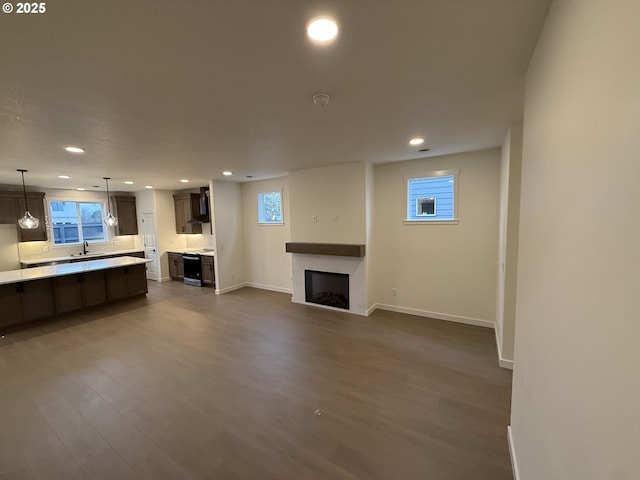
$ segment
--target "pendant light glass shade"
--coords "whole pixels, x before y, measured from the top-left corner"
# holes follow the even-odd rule
[[[118,223],[117,217],[114,216],[110,211],[110,199],[109,192],[108,181],[111,177],[103,177],[106,183],[107,195],[107,210],[108,210],[107,214],[104,218],[104,222],[106,226],[112,227],[117,225]]]
[[[117,225],[118,221],[116,217],[111,214],[111,212],[108,212],[107,216],[104,219],[104,223],[108,226],[112,227]]]
[[[28,170],[21,169],[17,169],[17,171],[21,172],[22,178],[23,193],[25,202],[25,213],[23,217],[18,220],[18,225],[23,229],[34,229],[38,228],[39,224],[39,220],[35,217],[29,212],[25,185],[24,180],[24,174]]]
[[[23,229],[34,229],[38,228],[39,224],[39,219],[33,217],[31,213],[27,210],[22,218],[21,217],[18,221],[19,226]]]

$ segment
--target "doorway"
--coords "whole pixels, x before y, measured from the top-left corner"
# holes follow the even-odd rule
[[[154,217],[152,213],[144,213],[142,216],[142,230],[144,247],[145,257],[151,261],[147,263],[147,270],[148,278],[152,280],[159,281],[159,260],[157,252],[157,241]]]

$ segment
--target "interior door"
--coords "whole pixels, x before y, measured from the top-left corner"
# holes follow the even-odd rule
[[[144,213],[142,216],[142,228],[145,256],[145,257],[151,261],[147,263],[147,275],[149,279],[155,280],[159,280],[159,264],[157,250],[157,241],[154,217],[152,213]]]

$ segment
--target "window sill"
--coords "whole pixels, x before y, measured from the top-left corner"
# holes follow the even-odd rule
[[[405,225],[426,225],[430,224],[445,225],[456,225],[459,223],[459,219],[441,220],[406,220],[402,220]]]
[[[284,226],[284,222],[263,222],[265,223],[258,222],[258,226]]]

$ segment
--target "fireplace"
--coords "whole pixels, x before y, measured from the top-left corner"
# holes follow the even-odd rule
[[[349,310],[349,275],[339,273],[310,270],[305,270],[305,302],[312,303]]]
[[[301,243],[289,242],[285,245],[285,250],[292,254],[292,301],[299,304],[315,305],[321,308],[340,309],[340,311],[366,316],[370,313],[367,304],[367,296],[368,290],[366,276],[365,245],[357,244]],[[331,281],[341,278],[343,286],[328,295],[332,300],[313,298],[325,290],[322,283],[318,284],[314,274],[329,275]],[[339,302],[341,306],[335,307],[336,299],[340,295],[349,300]]]

